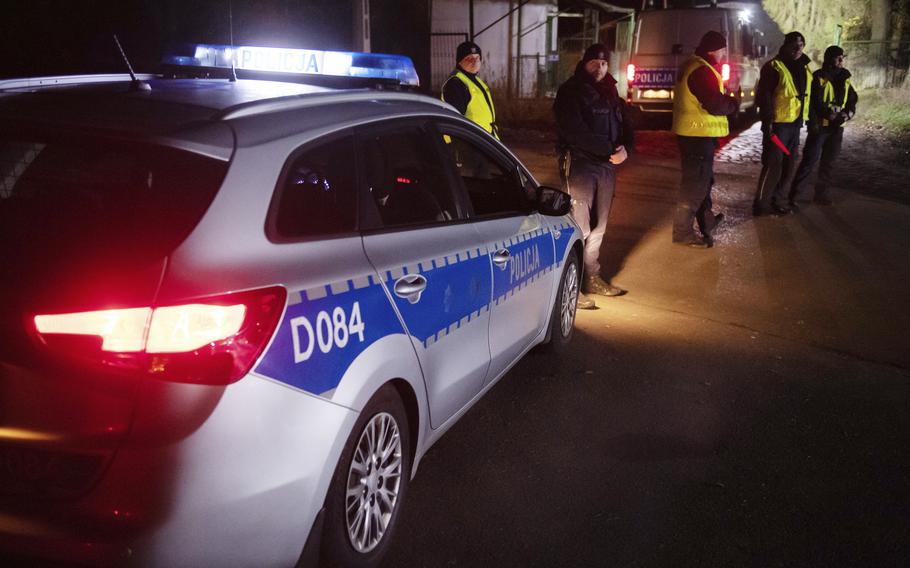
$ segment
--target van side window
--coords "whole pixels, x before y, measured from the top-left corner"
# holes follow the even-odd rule
[[[353,152],[353,136],[346,136],[340,139],[308,149],[293,160],[284,177],[274,218],[274,229],[281,238],[294,238],[336,234],[354,231],[356,219],[355,168],[352,158]]]

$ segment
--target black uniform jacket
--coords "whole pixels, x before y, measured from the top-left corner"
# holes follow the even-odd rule
[[[773,122],[774,112],[774,92],[781,78],[771,65],[771,60],[764,64],[761,69],[759,81],[756,91],[756,102],[759,107],[759,115],[763,125],[769,125]],[[774,59],[780,59],[788,69],[793,79],[795,88],[801,97],[805,95],[807,85],[805,68],[810,62],[809,57],[804,54],[796,60],[789,60],[780,54]],[[802,113],[792,124],[799,126],[803,125]],[[803,98],[804,104],[810,102]]]
[[[628,107],[618,94],[615,79],[609,74],[601,81],[596,83],[586,72],[583,65],[579,64],[574,75],[562,84],[557,93],[553,108],[556,120],[559,139],[558,151],[570,150],[574,156],[600,162],[608,161],[619,145],[625,146],[626,150],[631,153],[633,144],[633,130],[628,114]]]

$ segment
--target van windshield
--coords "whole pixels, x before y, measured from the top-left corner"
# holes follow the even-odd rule
[[[672,53],[689,54],[693,53],[704,33],[709,30],[714,30],[728,35],[725,23],[725,10],[691,9],[689,10],[669,10],[649,11],[641,13],[635,53],[642,55],[674,54]],[[679,45],[674,52],[674,45]]]

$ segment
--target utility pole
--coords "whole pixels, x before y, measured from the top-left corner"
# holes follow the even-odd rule
[[[474,40],[474,0],[469,0],[468,7],[469,5],[469,40],[473,42]]]

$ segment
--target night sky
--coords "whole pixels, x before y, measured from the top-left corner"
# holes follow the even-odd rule
[[[5,0],[0,27],[0,77],[13,77],[79,73],[124,72],[125,68],[112,39],[112,34],[117,33],[136,72],[156,72],[162,55],[183,43],[229,43],[229,0]],[[352,18],[351,3],[343,0],[232,0],[234,42],[238,44],[343,50],[350,50],[352,45]]]

